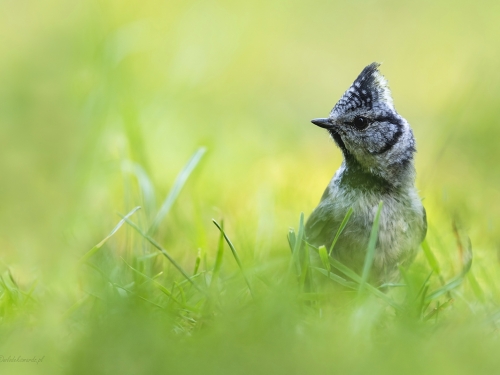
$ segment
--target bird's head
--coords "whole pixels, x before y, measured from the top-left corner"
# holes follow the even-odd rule
[[[327,129],[336,143],[343,152],[346,163],[355,162],[363,168],[376,174],[380,174],[392,165],[402,165],[411,163],[415,149],[415,143],[412,131],[407,121],[396,112],[386,79],[378,71],[379,63],[372,63],[363,69],[358,77],[333,108],[328,118],[321,118],[312,120],[313,124]]]

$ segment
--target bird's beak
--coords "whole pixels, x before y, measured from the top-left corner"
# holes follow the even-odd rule
[[[333,126],[331,119],[327,118],[319,118],[311,120],[312,123],[322,128],[329,129],[331,129]]]

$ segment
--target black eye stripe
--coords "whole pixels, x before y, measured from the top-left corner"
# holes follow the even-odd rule
[[[402,121],[397,117],[393,115],[388,115],[384,116],[381,116],[374,119],[374,121],[381,122],[388,122],[396,125],[401,126],[403,125]]]
[[[390,150],[395,145],[396,145],[403,134],[403,130],[402,126],[398,126],[396,131],[391,139],[386,141],[386,143],[383,148],[373,153],[376,154],[382,154]]]
[[[398,127],[402,127],[404,125],[400,118],[396,116],[389,114],[388,115],[376,117],[374,118],[370,118],[362,116],[357,116],[353,121],[349,122],[345,122],[345,124],[350,125],[355,127],[354,123],[359,117],[366,119],[369,125],[374,122],[388,122],[398,126]]]

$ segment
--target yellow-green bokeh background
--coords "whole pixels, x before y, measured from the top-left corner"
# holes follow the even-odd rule
[[[496,311],[498,320],[499,283],[500,215],[500,1],[262,1],[126,1],[0,0],[0,281],[9,280],[8,269],[22,291],[32,290],[23,305],[8,300],[3,283],[0,301],[0,355],[47,356],[46,363],[35,368],[38,373],[158,373],[168,364],[173,374],[184,365],[199,372],[220,374],[219,361],[230,374],[256,366],[277,373],[309,373],[316,368],[328,373],[334,364],[344,373],[355,367],[361,373],[478,373],[495,373],[499,349],[483,333],[492,327],[468,324]],[[257,271],[254,284],[262,290],[261,299],[240,309],[242,295],[235,263],[227,250],[221,299],[232,313],[207,312],[218,317],[210,328],[175,336],[167,321],[179,311],[159,313],[116,293],[100,305],[89,291],[110,291],[106,278],[88,277],[77,264],[83,254],[107,235],[123,214],[140,204],[143,208],[133,219],[144,226],[167,195],[179,170],[198,147],[206,145],[208,152],[185,186],[155,238],[190,272],[199,248],[206,254],[206,269],[213,269],[218,234],[210,218],[223,219],[244,265],[265,267],[275,259],[288,261],[287,230],[296,225],[300,213],[310,214],[342,158],[325,131],[310,124],[312,118],[325,116],[365,65],[377,60],[391,87],[396,108],[412,125],[417,141],[417,184],[428,212],[429,242],[448,280],[459,272],[461,265],[451,228],[454,220],[470,235],[475,256],[471,272],[484,292],[472,294],[470,278],[457,293],[457,309],[450,309],[438,330],[428,322],[415,327],[411,318],[386,326],[370,348],[369,335],[349,336],[349,321],[328,311],[339,307],[336,299],[314,320],[293,297],[280,296],[275,285],[264,285]],[[120,275],[121,255],[132,250],[142,251],[136,235],[126,226],[101,249],[102,269]],[[156,202],[140,198],[137,178],[129,171],[140,165],[154,184]],[[33,371],[28,365],[0,363],[3,372]],[[165,286],[177,277],[165,261]],[[367,310],[365,326],[377,326],[376,315]],[[161,293],[150,283],[143,295],[154,298]],[[425,258],[420,254],[415,264],[428,272]],[[270,265],[268,273],[281,269]]]
[[[443,238],[451,237],[451,221],[457,217],[471,237],[482,286],[498,278],[500,191],[499,107],[500,103],[500,2],[496,1],[232,1],[43,1],[3,0],[0,7],[0,260],[24,286],[36,280],[47,289],[78,289],[74,274],[77,260],[109,232],[121,214],[140,204],[129,189],[135,178],[125,171],[127,163],[139,163],[155,183],[157,204],[165,197],[178,171],[200,145],[209,150],[161,228],[163,241],[181,259],[194,259],[198,248],[213,249],[218,235],[210,218],[223,218],[244,259],[286,250],[287,227],[295,225],[301,211],[310,214],[342,158],[324,131],[310,124],[310,119],[325,116],[365,65],[377,60],[391,87],[396,108],[412,125],[417,141],[417,184],[427,208],[431,232]]]

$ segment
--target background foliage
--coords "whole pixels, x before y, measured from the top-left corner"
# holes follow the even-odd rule
[[[0,1],[0,243],[1,247],[0,356],[46,356],[42,364],[0,363],[10,371],[44,373],[114,372],[145,373],[167,368],[173,373],[232,373],[383,372],[416,372],[491,373],[498,367],[496,323],[498,319],[500,237],[499,233],[500,185],[498,108],[500,97],[499,1],[432,1],[214,1],[8,1]],[[332,286],[319,285],[314,303],[301,302],[302,291],[286,276],[291,256],[286,237],[289,227],[297,227],[299,213],[310,214],[342,158],[325,132],[308,123],[311,118],[325,116],[363,67],[373,61],[382,62],[381,72],[388,78],[397,110],[411,123],[418,142],[417,184],[426,205],[429,223],[429,243],[444,281],[459,273],[464,263],[451,223],[457,223],[461,237],[470,236],[474,254],[473,266],[463,285],[439,302],[455,301],[442,310],[431,303],[423,315],[398,314],[371,296],[359,305]],[[130,218],[146,231],[186,162],[201,145],[208,149],[153,237],[191,274],[198,256],[210,297],[181,285],[182,275],[127,224],[92,256],[92,266],[80,261],[83,255],[104,238],[126,212],[139,205],[143,208]],[[228,247],[222,254],[218,231],[210,219],[222,220],[256,291],[253,301]],[[410,285],[420,285],[432,267],[421,252],[412,271]],[[174,305],[150,277],[154,279],[190,308]],[[441,283],[435,272],[429,283],[431,289]],[[441,318],[423,319],[436,308]]]

